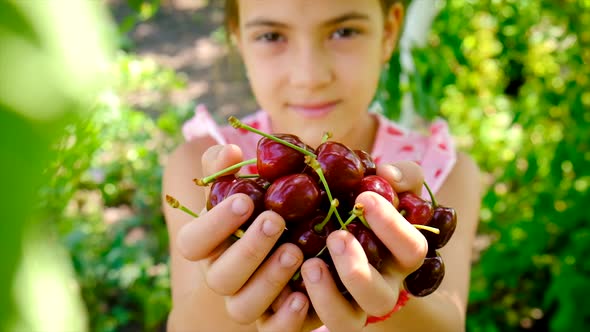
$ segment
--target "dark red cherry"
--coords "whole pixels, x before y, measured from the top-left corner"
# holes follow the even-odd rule
[[[300,248],[303,253],[305,258],[315,257],[326,245],[326,240],[329,234],[337,228],[334,220],[329,220],[322,228],[321,225],[327,214],[326,212],[320,212],[314,217],[302,222],[296,223],[294,227],[289,228],[288,233],[288,242],[296,244]]]
[[[341,216],[347,216],[353,208],[354,207],[357,195],[356,190],[355,192],[343,193],[339,193],[337,198],[339,202],[338,210]]]
[[[328,211],[331,205],[331,203],[326,191],[318,182],[318,186],[320,189],[320,209],[325,210],[323,211]]]
[[[346,226],[347,228],[354,236],[361,245],[367,257],[369,262],[375,269],[379,270],[382,266],[386,257],[387,257],[389,252],[387,248],[375,234],[374,232],[362,224],[361,222],[355,221]]]
[[[372,175],[376,175],[376,165],[373,159],[369,153],[363,150],[354,150],[354,151],[357,155],[365,168],[365,176]]]
[[[446,245],[454,233],[457,225],[457,220],[456,211],[452,208],[438,205],[434,210],[433,216],[427,225],[438,229],[440,233],[436,234],[425,230],[421,230],[422,234],[426,237],[430,248],[435,249],[439,249]]]
[[[423,199],[419,196],[411,192],[404,192],[399,194],[399,204],[398,209],[408,222],[412,224],[428,225],[429,222],[433,215],[434,210],[432,202]]]
[[[270,186],[271,182],[267,181],[267,180],[260,177],[255,178],[253,180],[263,188],[266,189]]]
[[[231,175],[221,176],[214,181],[211,186],[209,195],[207,201],[207,209],[209,210],[211,209],[225,199],[229,190],[233,184],[236,180],[235,175]]]
[[[359,187],[356,193],[356,196],[361,193],[365,191],[370,191],[375,192],[387,199],[390,203],[394,204],[399,204],[399,200],[397,195],[388,181],[381,177],[376,175],[369,175],[371,176],[366,176],[362,179]]]
[[[304,160],[304,154],[290,147],[266,137],[262,137],[258,142],[257,149],[257,167],[260,177],[270,182],[272,182],[282,176],[290,174],[299,173],[306,167]],[[295,145],[304,149],[310,150],[312,149],[302,142],[297,136],[289,134],[274,134],[275,137]]]
[[[338,197],[340,193],[349,193],[354,192],[360,184],[365,172],[364,167],[360,159],[353,150],[341,143],[328,141],[321,144],[316,150],[317,160],[325,177],[332,195]]]
[[[234,194],[238,193],[242,193],[248,195],[252,200],[254,204],[254,209],[250,217],[242,226],[245,230],[254,220],[258,215],[264,211],[265,207],[264,205],[265,191],[257,182],[252,179],[244,178],[238,178],[231,186],[228,191],[227,195],[228,197]]]
[[[421,297],[426,296],[432,293],[440,286],[445,274],[445,266],[441,256],[437,251],[431,250],[420,267],[405,278],[404,282],[406,290],[416,297]]]
[[[266,208],[274,211],[283,217],[287,221],[300,220],[309,216],[318,209],[321,200],[320,189],[316,182],[308,174],[302,173],[300,174],[293,174],[284,176],[274,181],[267,189],[264,202]]]

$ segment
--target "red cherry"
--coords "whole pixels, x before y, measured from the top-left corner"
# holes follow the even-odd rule
[[[253,180],[263,188],[265,189],[269,187],[271,183],[271,182],[268,181],[260,177],[255,178]]]
[[[316,150],[317,156],[317,160],[325,177],[326,181],[333,196],[338,197],[342,192],[343,194],[354,192],[360,184],[365,172],[364,167],[359,157],[349,148],[343,144],[337,142],[329,141],[321,144]]]
[[[434,292],[441,284],[445,274],[445,266],[441,256],[437,251],[431,250],[428,254],[423,263],[418,269],[406,277],[404,281],[405,287],[411,294],[417,297],[421,297],[426,296]]]
[[[355,195],[357,196],[361,193],[365,191],[370,191],[375,192],[387,199],[391,203],[394,205],[399,204],[399,200],[396,193],[391,186],[388,181],[381,177],[376,175],[369,175],[371,176],[366,176],[362,179],[359,187]]]
[[[321,199],[319,186],[309,175],[302,173],[283,176],[275,181],[268,187],[264,201],[266,208],[274,211],[283,217],[287,221],[301,220],[316,211],[320,204]]]
[[[240,178],[235,180],[229,189],[227,195],[227,197],[237,193],[242,193],[248,195],[252,200],[254,204],[254,209],[250,217],[242,226],[245,230],[254,220],[259,214],[263,212],[265,207],[264,204],[265,190],[255,181],[251,179],[245,178]]]
[[[446,245],[446,244],[450,239],[455,231],[457,222],[457,218],[456,211],[452,208],[443,206],[438,203],[434,194],[426,182],[424,184],[428,192],[434,207],[433,216],[427,225],[439,229],[439,234],[434,233],[421,230],[421,231],[425,236],[428,242],[430,248],[439,249]]]
[[[334,220],[329,220],[324,226],[319,229],[327,214],[326,212],[320,212],[316,216],[303,222],[297,223],[294,227],[289,229],[288,233],[289,233],[288,241],[297,245],[303,253],[305,258],[315,257],[325,246],[327,237],[332,231],[336,229]]]
[[[421,230],[422,234],[426,237],[430,248],[439,249],[446,245],[454,233],[457,225],[457,220],[456,211],[452,208],[438,205],[434,209],[433,216],[427,225],[438,229],[440,233],[436,234],[428,231]]]
[[[299,173],[307,166],[304,161],[304,155],[300,152],[288,146],[263,136],[258,142],[257,149],[257,167],[260,177],[270,182],[272,182],[282,176],[290,174]],[[275,137],[287,142],[308,150],[312,152],[312,149],[302,142],[297,136],[289,134],[274,134]]]
[[[229,190],[233,184],[237,180],[234,174],[230,175],[222,176],[218,178],[212,183],[209,195],[207,199],[207,210],[211,210],[215,206],[225,199]]]
[[[387,248],[375,234],[374,232],[359,222],[353,222],[345,227],[350,231],[361,245],[367,257],[370,264],[378,270],[382,267],[383,263],[389,252]]]
[[[365,168],[365,176],[372,175],[376,175],[376,164],[375,162],[369,153],[363,150],[354,150],[354,151],[357,155]]]
[[[405,219],[412,224],[427,225],[432,217],[434,210],[432,202],[423,199],[417,195],[411,192],[404,192],[399,194],[399,205],[398,210],[404,215]]]
[[[320,209],[325,210],[323,211],[328,211],[331,205],[330,199],[329,198],[325,189],[318,185],[318,186],[320,189]]]

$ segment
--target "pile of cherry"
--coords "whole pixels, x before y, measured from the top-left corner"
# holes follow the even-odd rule
[[[419,297],[429,295],[438,288],[445,274],[445,265],[438,251],[449,241],[456,228],[456,214],[454,209],[437,204],[434,196],[425,183],[432,201],[425,200],[411,192],[396,193],[388,182],[376,174],[376,165],[368,153],[361,150],[352,150],[343,144],[329,140],[329,135],[325,136],[321,144],[315,150],[301,141],[297,136],[289,134],[268,134],[244,124],[233,116],[229,120],[233,127],[249,130],[261,135],[257,148],[256,158],[236,164],[209,176],[194,181],[199,185],[211,185],[207,203],[207,210],[212,208],[231,195],[241,193],[248,195],[254,203],[255,208],[250,218],[234,236],[238,238],[262,211],[271,210],[282,216],[286,222],[286,228],[277,246],[285,242],[295,243],[302,251],[305,258],[319,257],[326,262],[342,293],[348,293],[338,277],[326,246],[326,239],[332,231],[343,229],[352,233],[362,246],[370,264],[378,271],[391,254],[370,228],[363,216],[363,206],[355,203],[355,198],[363,191],[373,191],[386,198],[412,224],[427,238],[429,248],[428,253],[421,266],[404,280],[404,286],[409,293]],[[234,171],[248,164],[256,164],[258,174],[239,175]],[[306,291],[298,272],[291,280],[291,287],[297,290]],[[166,196],[173,207],[186,209],[170,196]]]

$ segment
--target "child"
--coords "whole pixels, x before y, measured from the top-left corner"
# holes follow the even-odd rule
[[[295,134],[312,147],[319,145],[323,133],[332,132],[332,140],[370,152],[379,164],[378,174],[390,181],[395,191],[422,193],[422,181],[426,181],[436,193],[439,203],[455,208],[459,219],[453,239],[440,251],[446,266],[445,278],[438,290],[426,297],[412,297],[402,309],[379,322],[366,325],[367,317],[388,316],[399,301],[404,278],[420,266],[427,252],[427,243],[423,235],[405,220],[391,205],[374,193],[365,192],[356,199],[365,206],[365,217],[374,231],[392,253],[394,259],[378,272],[370,266],[359,243],[347,231],[336,231],[328,237],[328,249],[341,279],[354,299],[349,301],[337,290],[325,264],[318,258],[305,260],[295,244],[283,244],[267,258],[285,225],[284,219],[272,211],[263,212],[236,243],[226,240],[249,216],[253,208],[252,201],[243,194],[234,194],[207,212],[205,208],[207,188],[195,186],[191,180],[211,174],[237,162],[254,157],[258,135],[215,124],[203,107],[199,107],[194,119],[184,126],[186,142],[171,155],[164,174],[163,193],[173,195],[194,211],[201,211],[199,218],[191,219],[180,211],[165,207],[165,214],[170,234],[173,308],[168,323],[169,331],[309,331],[318,328],[331,331],[464,331],[469,284],[471,248],[477,225],[480,200],[479,171],[471,159],[455,151],[445,121],[432,123],[429,135],[407,131],[368,109],[376,90],[382,66],[387,63],[396,43],[402,22],[403,6],[396,0],[233,0],[226,3],[228,29],[244,62],[255,97],[263,110],[246,117],[243,121],[266,132]],[[292,291],[285,285],[299,268],[309,296]]]

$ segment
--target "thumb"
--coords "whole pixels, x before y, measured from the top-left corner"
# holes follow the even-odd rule
[[[420,195],[421,193],[424,181],[424,174],[422,168],[416,163],[412,161],[399,161],[391,164],[382,164],[377,166],[377,175],[378,175],[386,179],[392,186],[394,190],[398,193],[410,191]]]
[[[214,145],[206,150],[201,159],[203,174],[203,176],[209,176],[226,168],[242,161],[243,157],[241,149],[237,145],[230,144],[226,145]],[[228,174],[236,173],[239,170],[232,170],[225,173]]]
[[[241,149],[237,145],[230,144],[226,145],[214,145],[207,149],[203,154],[201,158],[201,164],[203,177],[206,177],[216,173],[234,164],[241,162],[243,158]],[[211,185],[210,184],[205,187],[205,197],[209,196],[210,189]],[[235,169],[227,172],[226,174],[236,173],[239,169]]]

